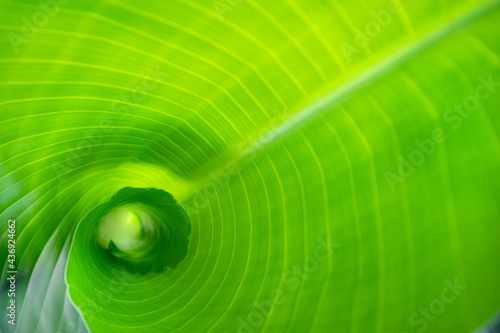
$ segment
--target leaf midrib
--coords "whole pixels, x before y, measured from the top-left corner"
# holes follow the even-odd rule
[[[454,18],[449,22],[434,29],[426,34],[420,36],[412,42],[398,49],[394,53],[362,71],[349,79],[296,113],[285,122],[271,129],[258,138],[243,151],[234,150],[222,156],[201,171],[195,179],[184,180],[173,187],[172,192],[179,202],[184,202],[198,192],[195,191],[213,180],[213,175],[224,171],[228,163],[244,161],[249,155],[255,152],[260,153],[281,141],[286,137],[296,132],[324,113],[333,109],[348,99],[354,94],[398,67],[401,64],[415,55],[426,50],[431,46],[445,39],[485,14],[492,9],[500,4],[500,0],[493,0],[484,2]],[[271,139],[263,140],[270,137]]]

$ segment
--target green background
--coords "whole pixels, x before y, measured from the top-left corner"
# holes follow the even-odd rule
[[[356,35],[375,21],[373,14],[389,8],[386,0],[343,0],[199,1],[175,0],[71,1],[56,4],[50,17],[36,1],[0,1],[0,202],[1,262],[7,262],[7,219],[17,218],[17,332],[85,332],[89,328],[93,332],[234,332],[246,320],[253,332],[416,332],[424,324],[410,324],[412,314],[440,299],[447,282],[456,280],[467,288],[434,319],[426,321],[426,332],[471,332],[485,322],[500,308],[500,268],[498,264],[500,225],[500,139],[500,90],[498,86],[466,116],[446,112],[475,94],[482,79],[500,82],[500,1],[438,0],[401,0],[402,11],[369,37],[366,45],[356,46]],[[188,213],[193,226],[188,257],[173,271],[140,275],[111,270],[102,259],[85,255],[93,239],[76,228],[86,215],[124,187],[158,188],[173,194]],[[427,141],[438,128],[446,138],[412,173],[391,186],[386,173],[398,174],[399,164],[420,148],[414,140]],[[272,300],[279,302],[263,315],[255,304]],[[324,261],[316,255],[321,243],[332,249]],[[343,51],[346,43],[358,49],[348,58]],[[2,315],[1,331],[13,332]],[[144,81],[152,72],[159,80]],[[2,288],[2,309],[8,300]]]

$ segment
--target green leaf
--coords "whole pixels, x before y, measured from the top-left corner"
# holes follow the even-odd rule
[[[249,0],[91,1],[47,0],[43,2],[2,0],[0,7],[0,143],[0,259],[4,262],[1,303],[4,309],[0,332],[374,332],[471,332],[486,323],[500,308],[499,278],[500,162],[500,39],[498,33],[500,0],[389,1],[306,0],[254,1]],[[8,219],[16,219],[16,326],[8,324],[8,257]]]

